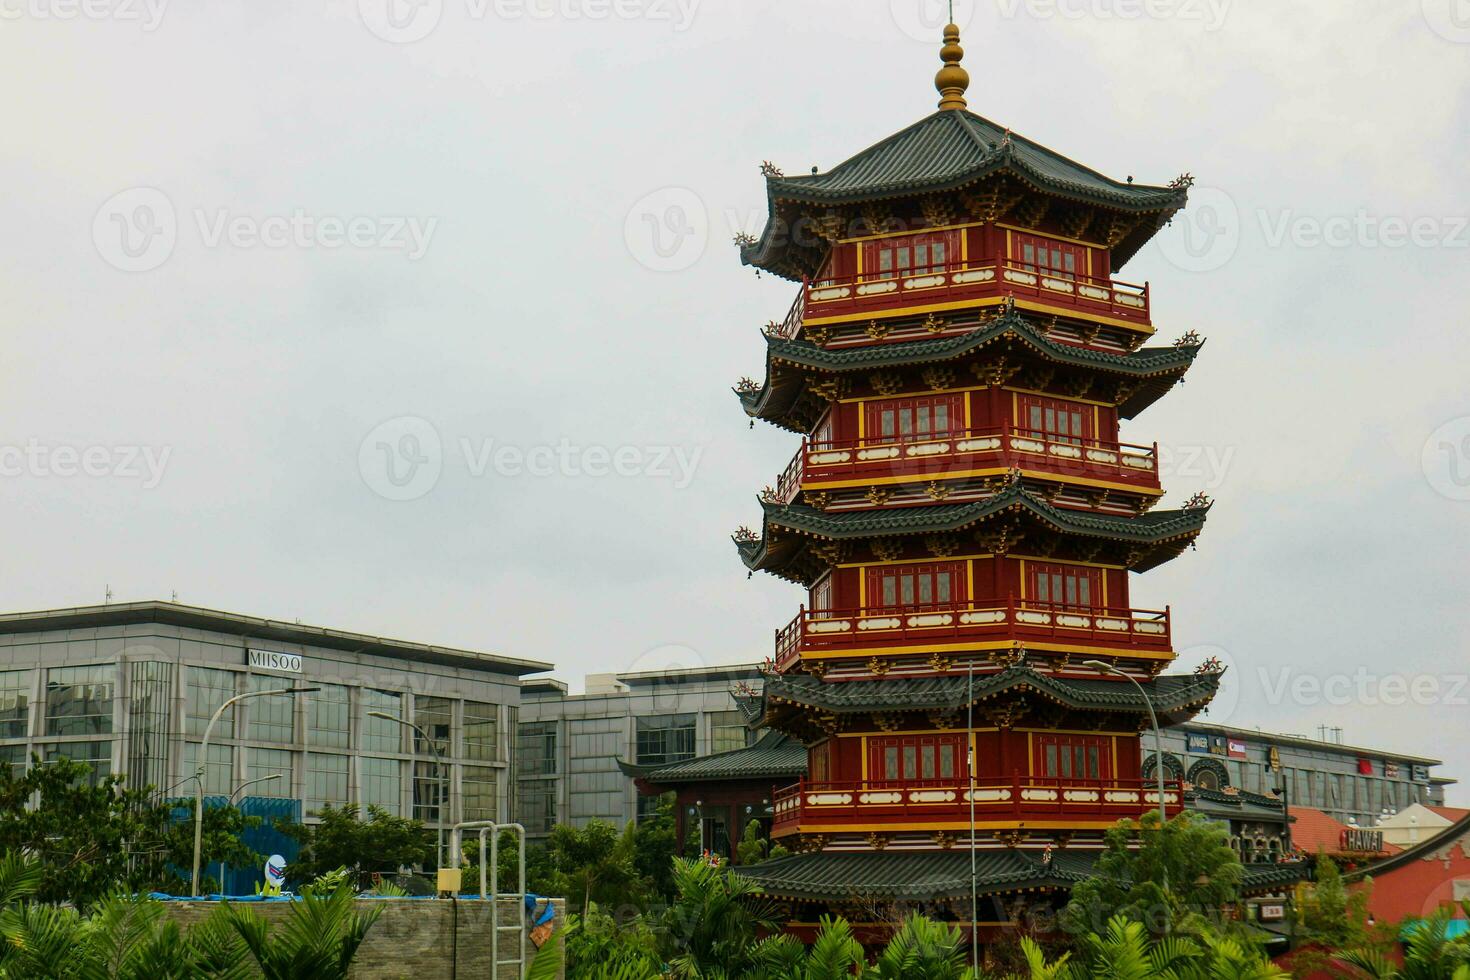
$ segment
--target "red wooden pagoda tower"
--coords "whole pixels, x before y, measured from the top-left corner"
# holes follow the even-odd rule
[[[773,835],[797,854],[747,871],[771,894],[790,903],[792,924],[814,923],[820,911],[838,910],[857,923],[882,921],[894,903],[923,903],[932,914],[994,926],[1010,920],[1016,900],[1054,900],[1089,870],[1107,826],[1159,806],[1151,768],[1138,763],[1148,711],[1137,680],[1165,725],[1188,719],[1212,700],[1217,672],[1160,676],[1173,659],[1169,611],[1131,608],[1128,577],[1176,557],[1201,532],[1209,506],[1201,496],[1177,509],[1161,509],[1157,446],[1120,442],[1120,423],[1148,408],[1182,378],[1202,346],[1192,332],[1173,344],[1154,345],[1149,290],[1113,276],[1186,201],[1189,176],[1159,187],[1112,180],[968,111],[958,27],[946,28],[938,111],[824,173],[787,177],[765,164],[770,216],[761,238],[742,242],[744,262],[801,284],[789,316],[767,327],[765,381],[743,381],[736,390],[748,415],[803,435],[801,448],[775,485],[762,492],[762,527],[735,536],[744,564],[798,583],[809,592],[803,609],[775,638],[772,670],[762,693],[746,700],[752,720],[797,738],[809,748],[808,776],[775,794]],[[1180,786],[1171,782],[1163,801],[1171,814],[1181,807]]]

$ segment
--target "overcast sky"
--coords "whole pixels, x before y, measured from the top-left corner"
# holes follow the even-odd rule
[[[156,598],[555,662],[560,675],[761,659],[802,595],[769,576],[748,580],[727,535],[760,516],[755,494],[784,468],[798,440],[762,424],[752,432],[729,387],[762,371],[761,323],[784,315],[796,287],[741,267],[731,237],[764,221],[763,158],[793,173],[828,167],[932,111],[940,16],[912,0],[264,0],[162,4],[164,0],[0,0],[0,57],[11,83],[0,110],[0,261],[5,347],[0,363],[1,596],[12,610]],[[1469,779],[1470,332],[1467,328],[1470,6],[1451,0],[984,0],[960,3],[972,109],[1111,175],[1159,183],[1192,171],[1194,207],[1120,274],[1151,285],[1161,341],[1195,329],[1209,340],[1187,383],[1124,428],[1124,440],[1164,444],[1171,504],[1203,488],[1218,500],[1198,549],[1134,582],[1134,606],[1172,605],[1182,671],[1215,653],[1233,667],[1212,721],[1300,734],[1339,725],[1347,742],[1445,758],[1447,774]]]

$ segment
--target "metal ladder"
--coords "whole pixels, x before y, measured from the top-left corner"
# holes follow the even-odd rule
[[[492,821],[472,821],[454,825],[451,831],[451,859],[455,868],[462,864],[462,831],[469,829],[478,829],[480,864],[480,898],[490,902],[492,917],[491,946],[492,980],[499,980],[501,966],[516,966],[518,978],[524,978],[527,965],[526,859],[527,855],[526,829],[519,823],[500,824]],[[491,886],[491,881],[498,885],[499,833],[506,830],[513,831],[518,837],[519,858],[518,869],[519,893],[496,893]],[[497,901],[502,898],[515,898],[518,922],[509,925],[500,925]],[[514,958],[501,960],[500,955],[500,940],[501,932],[517,931],[519,937]],[[489,842],[489,861],[486,860],[487,837]]]

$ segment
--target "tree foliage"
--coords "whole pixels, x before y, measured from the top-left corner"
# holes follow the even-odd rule
[[[301,846],[301,852],[287,870],[293,884],[307,882],[340,868],[347,868],[360,884],[377,874],[396,875],[402,868],[431,867],[435,864],[435,844],[420,821],[397,817],[379,806],[368,806],[365,820],[358,805],[326,806],[318,813],[320,822],[314,825],[288,824],[278,828]]]
[[[1159,934],[1184,928],[1199,929],[1198,918],[1207,917],[1235,901],[1243,872],[1238,858],[1228,844],[1228,829],[1223,825],[1185,811],[1161,826],[1157,813],[1146,814],[1140,821],[1122,820],[1106,833],[1104,849],[1090,876],[1075,888],[1063,922],[1070,932],[1103,933],[1112,917],[1119,914]]]

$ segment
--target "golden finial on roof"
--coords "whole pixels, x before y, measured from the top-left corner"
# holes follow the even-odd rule
[[[941,58],[944,64],[935,77],[935,85],[942,97],[937,107],[942,110],[962,110],[968,106],[964,94],[970,83],[969,73],[960,65],[964,52],[960,43],[960,28],[952,23],[944,28],[944,44],[941,50]]]

